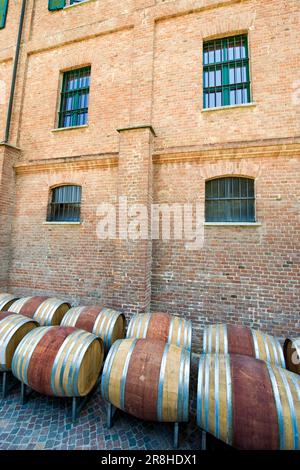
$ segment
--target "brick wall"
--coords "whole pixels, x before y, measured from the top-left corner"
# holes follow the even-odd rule
[[[50,13],[44,0],[28,0],[13,114],[10,143],[22,148],[18,161],[6,159],[8,150],[1,147],[3,165],[0,182],[8,177],[10,182],[9,199],[13,193],[14,176],[4,171],[15,166],[16,188],[15,204],[9,203],[10,218],[14,208],[11,245],[6,238],[1,251],[5,263],[1,282],[17,294],[44,293],[63,296],[76,303],[92,303],[101,300],[123,309],[128,315],[151,308],[187,316],[193,320],[196,346],[199,350],[202,325],[215,321],[242,322],[282,336],[299,332],[299,194],[300,164],[299,75],[299,1],[194,0],[164,1],[145,0],[125,1],[120,4],[113,0],[92,0],[68,9]],[[150,203],[199,203],[203,211],[205,179],[226,175],[241,175],[255,178],[258,226],[249,227],[203,226],[204,246],[197,250],[187,250],[181,240],[153,241],[100,240],[97,236],[98,208],[104,202],[117,204],[119,196],[127,196],[128,203],[144,203],[150,213]],[[240,33],[249,33],[252,100],[254,105],[216,111],[203,111],[202,94],[202,40]],[[88,127],[55,132],[61,73],[65,70],[91,64],[91,89]],[[52,187],[64,183],[82,184],[82,223],[78,225],[45,225],[49,195]],[[0,32],[0,79],[9,87],[20,1],[10,5],[7,27]],[[8,94],[0,107],[0,131],[3,135]]]
[[[0,289],[6,291],[8,288],[8,280],[10,263],[12,255],[11,249],[12,227],[16,196],[15,187],[15,182],[14,165],[17,161],[20,153],[19,150],[8,145],[0,144],[0,241]]]
[[[195,251],[188,251],[180,240],[166,243],[159,241],[153,243],[152,293],[152,309],[168,311],[187,316],[193,320],[195,335],[194,341],[198,346],[201,341],[200,332],[203,325],[215,322],[242,323],[283,337],[300,331],[299,311],[300,299],[300,241],[299,237],[300,223],[300,192],[299,188],[300,172],[300,159],[270,155],[253,159],[233,160],[223,159],[161,165],[155,165],[154,174],[154,201],[159,202],[175,202],[196,199],[203,200],[205,178],[224,174],[240,174],[239,165],[245,176],[256,177],[257,219],[262,225],[253,227],[231,227],[209,226],[205,227],[204,247]]]
[[[96,162],[86,162],[84,167],[72,169],[68,164],[58,171],[37,171],[33,173],[19,170],[17,180],[16,191],[18,196],[16,202],[12,241],[12,258],[10,272],[10,286],[17,294],[26,295],[34,292],[65,297],[74,303],[87,303],[108,302],[113,286],[113,242],[97,239],[97,206],[103,202],[111,203],[115,202],[117,168],[108,163],[104,169],[100,160],[96,166]],[[65,183],[82,185],[82,192],[81,225],[54,225],[46,223],[47,207],[49,199],[49,188]]]

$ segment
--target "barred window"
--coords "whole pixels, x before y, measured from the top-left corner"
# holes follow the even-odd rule
[[[245,104],[251,102],[250,89],[249,56],[248,53],[248,39],[247,35],[241,35],[232,37],[204,42],[203,61],[204,73],[203,77],[204,97],[204,108],[212,108],[232,105]]]
[[[61,128],[78,126],[87,124],[88,118],[89,95],[90,87],[90,75],[91,67],[86,67],[81,69],[64,72],[61,95],[61,101],[59,117],[59,127]]]
[[[255,203],[254,180],[241,177],[226,177],[206,181],[205,200],[205,216],[206,222],[255,222]]]
[[[53,188],[51,192],[51,200],[49,204],[48,211],[47,221],[51,222],[55,221],[60,222],[80,222],[81,191],[81,187],[74,185],[65,185],[59,187]]]

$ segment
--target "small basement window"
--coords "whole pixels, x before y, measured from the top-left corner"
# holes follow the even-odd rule
[[[51,189],[51,199],[49,204],[48,211],[47,222],[80,222],[81,194],[81,187],[74,185],[66,185],[58,187]]]
[[[205,189],[205,216],[206,222],[255,222],[255,198],[254,179],[239,177],[225,177],[207,181]]]

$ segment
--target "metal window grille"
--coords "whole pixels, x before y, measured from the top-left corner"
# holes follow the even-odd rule
[[[211,180],[206,182],[205,199],[205,216],[206,222],[255,222],[255,203],[254,180],[252,179],[237,177],[227,177]]]
[[[61,95],[61,103],[59,115],[59,128],[79,126],[87,124],[88,118],[89,95],[90,87],[90,67],[86,67],[78,70],[69,71],[64,73]]]
[[[62,222],[80,222],[81,191],[81,186],[76,186],[67,185],[52,189],[51,202],[49,203],[47,221],[51,222],[55,221]]]
[[[204,108],[212,108],[232,105],[245,104],[251,102],[248,45],[248,39],[246,34],[237,36],[214,40],[205,42],[203,48],[203,72]]]

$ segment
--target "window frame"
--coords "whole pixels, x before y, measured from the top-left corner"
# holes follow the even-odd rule
[[[57,112],[55,129],[73,129],[79,127],[83,127],[88,126],[89,122],[90,99],[91,85],[91,64],[83,65],[70,68],[72,69],[62,70],[60,73]],[[89,70],[89,83],[88,87],[79,88],[77,89],[68,91],[64,90],[65,85],[66,81],[68,75],[75,74],[75,72],[85,71],[83,70]],[[69,94],[77,94],[77,101],[78,97],[84,90],[88,90],[88,106],[84,108],[76,108],[71,111],[69,110],[63,109],[64,98]],[[86,116],[86,122],[83,124],[73,123],[73,116],[72,121],[72,125],[67,126],[63,125],[63,120],[66,114],[70,113],[76,114],[78,119],[78,114],[86,109],[87,118]]]
[[[70,183],[64,183],[51,187],[49,191],[49,196],[47,210],[46,223],[54,223],[60,224],[58,223],[67,224],[77,224],[82,222],[81,217],[82,195],[82,186],[78,184]],[[55,192],[59,189],[65,189],[71,187],[78,189],[79,196],[79,200],[77,201],[55,202],[54,200]],[[77,216],[72,218],[68,217],[63,217],[64,213],[56,215],[58,214],[53,213],[53,206],[55,205],[68,206],[73,205],[77,206],[78,212]]]
[[[204,216],[205,224],[228,225],[258,225],[256,214],[256,181],[254,177],[247,176],[241,175],[223,175],[212,178],[205,180],[205,195],[204,202],[205,200]],[[249,205],[252,200],[252,204],[251,208],[253,212],[253,218],[246,218],[245,220],[241,217],[237,220],[232,219],[230,221],[226,216],[226,211],[222,214],[222,218],[216,218],[213,221],[211,217],[208,218],[208,201],[231,201],[229,202],[236,201],[247,201]],[[243,197],[242,195],[240,183],[239,184],[239,196],[234,197],[234,196],[229,197],[225,195],[224,197],[207,197],[207,189],[208,183],[211,183],[212,181],[231,180],[235,179],[240,181],[242,180],[249,181],[253,182],[253,197],[247,195],[247,197]],[[247,193],[249,193],[249,189],[247,187]],[[249,210],[247,205],[247,212]],[[240,210],[241,212],[241,205]],[[225,191],[226,194],[226,188]]]
[[[203,110],[210,110],[241,106],[246,106],[252,103],[251,65],[250,61],[249,32],[242,32],[240,33],[209,39],[203,40],[203,51],[202,55],[203,67],[202,82],[203,94]],[[229,42],[233,40],[234,44],[239,38],[240,42],[239,46],[245,45],[245,57],[229,59],[228,53],[229,49]],[[246,68],[246,80],[234,83],[230,83],[230,68],[236,71],[238,66]],[[210,84],[206,85],[206,73],[212,71],[217,71],[217,69],[221,71],[221,84],[210,86]],[[210,46],[214,46],[213,51],[220,50],[220,61],[215,60],[211,63],[206,63],[205,58],[206,48]],[[230,91],[246,90],[247,100],[243,100],[243,92],[241,95],[242,103],[230,103]],[[207,103],[206,96],[209,92],[214,94],[215,105],[210,107],[209,98]],[[217,105],[216,94],[221,92],[221,103]],[[218,42],[221,47],[220,49],[215,48]]]
[[[87,3],[89,0],[65,0],[65,4],[64,8],[66,8],[76,6],[82,3]],[[73,3],[71,3],[71,1],[75,2]]]

